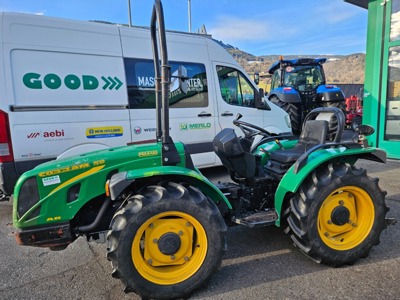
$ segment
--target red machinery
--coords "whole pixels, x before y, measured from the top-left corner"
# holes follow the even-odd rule
[[[350,126],[354,131],[358,126],[362,124],[362,113],[363,109],[362,98],[356,95],[350,95],[352,96],[346,98],[345,101],[347,113],[346,114],[346,125]]]

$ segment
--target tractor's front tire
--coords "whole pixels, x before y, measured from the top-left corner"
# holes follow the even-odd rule
[[[107,236],[108,244],[107,258],[111,261],[113,269],[113,276],[122,280],[126,287],[125,291],[132,291],[144,298],[166,299],[183,298],[187,297],[196,289],[203,285],[218,268],[221,262],[222,256],[226,249],[226,226],[216,205],[199,190],[192,186],[168,182],[144,188],[141,193],[128,199],[126,205],[117,212],[113,218],[110,231]]]
[[[367,257],[371,248],[379,243],[380,234],[385,227],[385,216],[388,209],[385,204],[385,192],[382,192],[378,185],[378,180],[368,177],[365,170],[356,168],[348,164],[340,163],[330,163],[316,169],[303,183],[296,194],[291,200],[291,211],[287,220],[290,228],[290,233],[293,241],[302,251],[317,262],[335,266],[346,264],[352,264],[360,258]]]
[[[301,112],[299,107],[300,103],[298,105],[294,103],[288,103],[284,102],[276,96],[272,96],[270,100],[273,103],[284,110],[286,112],[287,112],[290,118],[291,123],[292,131],[294,135],[300,135],[302,128],[302,123]]]

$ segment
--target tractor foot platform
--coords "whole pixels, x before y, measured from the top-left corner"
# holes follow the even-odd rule
[[[270,210],[266,211],[263,211],[248,213],[244,215],[240,216],[233,217],[232,220],[234,223],[246,226],[251,228],[258,227],[274,225],[276,220],[278,219],[278,216],[275,210]]]

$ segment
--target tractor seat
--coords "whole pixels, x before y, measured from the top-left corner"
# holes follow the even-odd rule
[[[285,164],[289,163],[293,163],[303,154],[308,150],[313,147],[317,145],[325,143],[326,137],[328,130],[328,122],[325,120],[308,120],[305,124],[301,134],[297,143],[293,148],[289,149],[284,149],[275,151],[271,153],[271,160],[277,161]]]

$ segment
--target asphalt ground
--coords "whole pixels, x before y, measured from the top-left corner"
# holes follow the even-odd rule
[[[205,287],[195,292],[190,299],[400,299],[400,223],[387,228],[381,235],[381,243],[371,250],[369,257],[359,260],[355,265],[335,268],[317,264],[302,254],[280,228],[272,227],[250,229],[240,226],[228,228],[228,250],[224,256],[221,268],[211,279]],[[12,224],[12,204],[8,202],[0,202],[0,299],[140,299],[136,294],[124,294],[122,282],[111,277],[111,267],[105,256],[106,244],[88,243],[84,238],[80,238],[63,251],[53,252],[46,249],[18,246],[15,241]],[[367,169],[370,176],[380,178],[380,187],[388,192],[386,200],[390,210],[387,217],[400,219],[400,161],[389,160],[386,164],[364,161],[357,162],[357,166]],[[219,167],[203,170],[204,174],[214,181],[228,179],[225,170]]]

